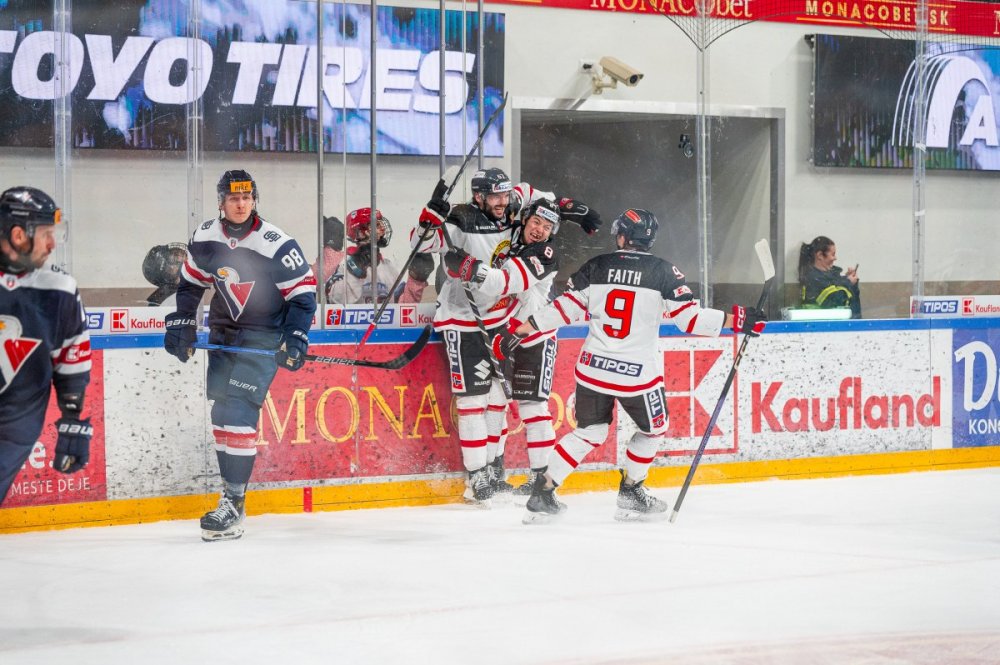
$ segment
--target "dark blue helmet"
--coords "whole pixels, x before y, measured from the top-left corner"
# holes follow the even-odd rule
[[[29,237],[33,236],[35,227],[41,225],[53,225],[61,223],[61,211],[50,196],[39,189],[23,186],[18,186],[7,189],[0,196],[0,229],[5,237],[9,237],[10,230],[17,225],[25,230]]]
[[[659,224],[654,214],[644,209],[630,208],[621,213],[614,221],[611,226],[612,235],[616,236],[621,235],[625,237],[627,244],[649,249],[655,240]]]

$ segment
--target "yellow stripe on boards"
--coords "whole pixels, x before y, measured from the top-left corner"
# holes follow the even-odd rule
[[[802,479],[1000,466],[1000,446],[989,447],[900,452],[878,454],[700,465],[693,481],[694,485],[780,479]],[[0,534],[90,526],[109,526],[159,521],[196,519],[216,505],[217,494],[102,501],[36,507],[0,509]],[[353,484],[310,488],[312,511],[323,511],[444,504],[460,501],[465,482],[460,478]],[[247,502],[248,515],[303,512],[304,487],[250,491]],[[560,491],[566,494],[617,489],[620,475],[614,470],[577,471],[569,477]],[[690,465],[651,468],[647,484],[652,487],[679,486],[683,481]],[[515,485],[523,481],[523,475],[510,478]]]

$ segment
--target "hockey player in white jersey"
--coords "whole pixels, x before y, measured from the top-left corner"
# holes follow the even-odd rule
[[[493,337],[493,354],[502,362],[525,432],[530,472],[528,482],[515,489],[506,484],[504,465],[505,436],[500,436],[492,468],[498,491],[510,490],[519,495],[530,495],[535,475],[544,469],[550,452],[555,443],[555,435],[548,403],[553,383],[557,350],[556,330],[534,333],[521,341],[504,332]],[[542,197],[525,208],[520,223],[514,227],[510,254],[501,267],[478,271],[471,285],[480,291],[499,297],[516,294],[516,308],[507,326],[508,330],[516,329],[524,319],[548,303],[552,296],[553,282],[559,268],[558,252],[551,239],[559,230],[561,216],[558,204]]]
[[[735,305],[731,314],[699,306],[678,267],[649,253],[659,227],[656,217],[645,209],[628,209],[615,219],[611,229],[618,251],[592,258],[571,277],[569,290],[532,316],[514,332],[523,336],[578,321],[590,315],[588,334],[575,366],[577,429],[561,438],[549,458],[546,473],[537,476],[523,522],[546,521],[563,510],[552,493],[592,450],[601,445],[607,436],[616,400],[639,428],[627,445],[626,459],[618,492],[616,519],[625,521],[659,519],[666,515],[667,504],[649,493],[643,485],[667,427],[668,416],[663,386],[663,357],[658,345],[659,327],[665,315],[684,333],[717,337],[724,327],[758,336],[767,318],[755,309]]]
[[[392,236],[392,228],[389,220],[380,210],[376,209],[374,218],[377,240],[378,255],[373,280],[371,232],[373,219],[370,206],[352,211],[346,218],[346,235],[352,246],[348,247],[345,257],[327,285],[327,295],[330,302],[353,304],[373,303],[376,295],[380,303],[390,297],[388,290],[399,272],[391,261],[383,257],[380,250],[387,247]]]
[[[439,294],[434,327],[443,334],[449,365],[452,392],[455,396],[459,433],[464,465],[469,476],[469,500],[486,507],[500,485],[494,469],[497,448],[504,432],[507,402],[490,360],[491,349],[478,329],[478,323],[462,285],[484,275],[487,269],[501,267],[510,251],[512,219],[521,215],[528,205],[539,198],[554,198],[553,194],[534,190],[527,182],[515,186],[500,168],[477,171],[470,180],[473,197],[471,203],[452,206],[443,198],[448,188],[440,181],[420,217],[419,227],[411,233],[411,243],[424,252],[445,253],[444,261],[449,276]],[[518,306],[515,294],[497,296],[478,289],[473,294],[484,325],[491,337],[505,326]],[[566,218],[575,220],[589,233],[600,225],[600,217],[586,206],[571,199],[561,199],[560,208]],[[430,232],[429,238],[421,244],[420,239],[425,230]],[[445,237],[444,227],[454,248],[451,252]]]

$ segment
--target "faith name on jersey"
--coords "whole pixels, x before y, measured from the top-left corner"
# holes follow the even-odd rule
[[[542,330],[582,320],[590,313],[588,334],[575,367],[576,378],[581,384],[599,392],[620,396],[628,396],[648,391],[663,383],[663,356],[659,344],[659,328],[664,316],[681,330],[691,335],[718,336],[726,316],[722,311],[700,307],[686,283],[683,273],[669,262],[642,251],[622,250],[592,258],[571,277],[570,289],[534,315],[535,324]]]

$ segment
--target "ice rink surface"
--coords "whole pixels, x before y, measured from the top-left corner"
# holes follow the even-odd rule
[[[0,664],[308,663],[449,664],[805,664],[1000,663],[1000,468],[692,487],[676,523],[624,524],[613,521],[615,493],[565,495],[570,512],[557,524],[522,526],[522,509],[513,506],[486,511],[459,505],[250,517],[242,540],[203,544],[196,521],[0,535]],[[661,488],[655,494],[673,503],[678,488]]]

